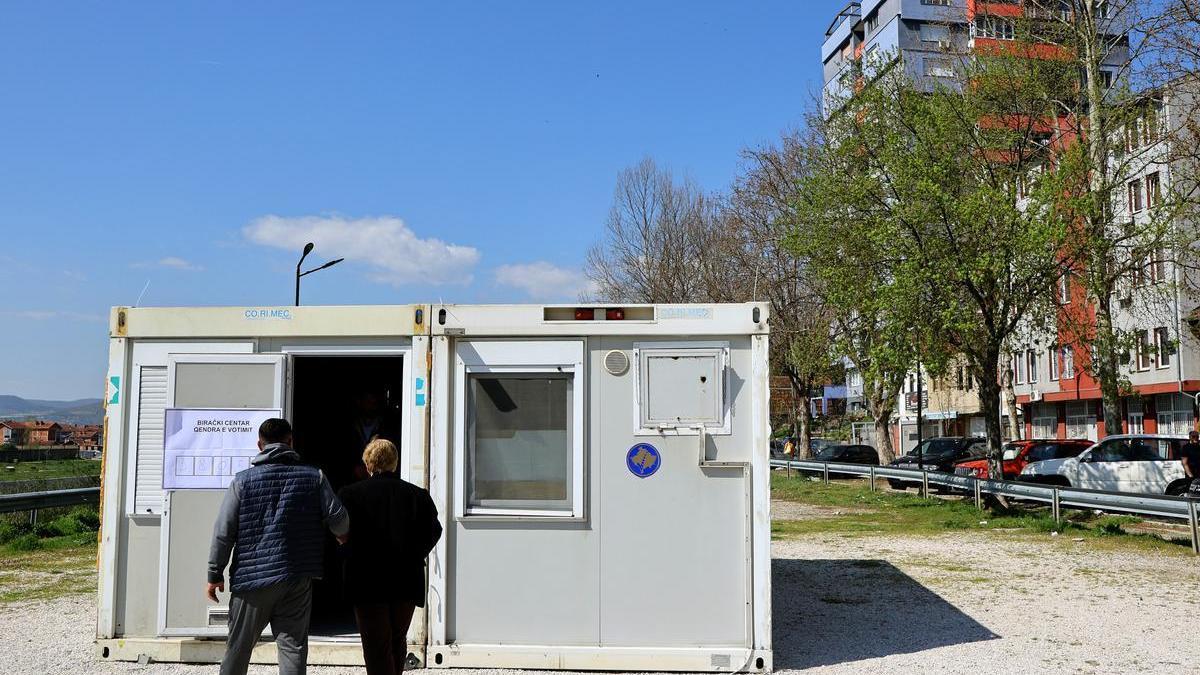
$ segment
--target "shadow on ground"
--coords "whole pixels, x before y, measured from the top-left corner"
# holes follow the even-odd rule
[[[773,626],[774,664],[776,669],[801,669],[923,651],[934,648],[994,639],[998,636],[886,561],[878,560],[806,560],[777,558],[773,562]]]

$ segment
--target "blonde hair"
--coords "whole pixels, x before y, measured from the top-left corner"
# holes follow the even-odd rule
[[[398,464],[398,453],[395,444],[386,439],[376,438],[368,443],[363,453],[362,459],[368,470],[372,474],[383,472],[391,472],[395,470]]]

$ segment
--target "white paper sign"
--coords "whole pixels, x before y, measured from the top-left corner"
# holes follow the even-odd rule
[[[251,459],[257,454],[258,427],[267,419],[282,416],[279,409],[172,409],[165,410],[164,436],[163,489],[226,489],[237,472],[249,468]]]

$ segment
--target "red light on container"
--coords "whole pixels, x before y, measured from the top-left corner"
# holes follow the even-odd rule
[[[622,320],[625,318],[625,314],[624,309],[620,308],[611,308],[606,310],[605,316],[606,320]]]
[[[592,308],[576,308],[575,313],[575,320],[593,320],[595,310]]]

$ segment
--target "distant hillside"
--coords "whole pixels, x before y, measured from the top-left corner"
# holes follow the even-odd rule
[[[47,419],[62,423],[81,424],[100,424],[103,417],[102,400],[97,398],[59,401],[26,399],[11,395],[0,395],[0,419]]]

